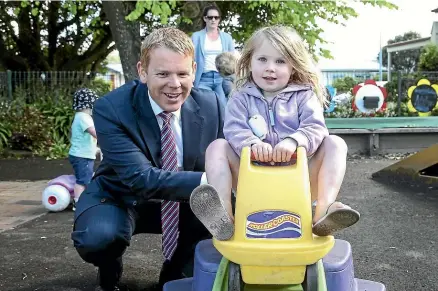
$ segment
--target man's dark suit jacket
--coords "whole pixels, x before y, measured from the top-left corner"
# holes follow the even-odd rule
[[[75,213],[76,218],[87,209],[103,203],[112,203],[127,207],[139,205],[150,199],[159,199],[177,201],[187,201],[193,189],[199,185],[205,165],[205,151],[209,144],[218,138],[223,138],[223,109],[215,93],[211,91],[193,88],[181,109],[183,148],[183,165],[184,171],[178,172],[162,171],[160,158],[161,144],[160,129],[149,100],[147,86],[139,81],[133,81],[113,91],[96,101],[93,110],[93,118],[96,130],[98,142],[103,155],[103,159],[86,191],[82,194]]]

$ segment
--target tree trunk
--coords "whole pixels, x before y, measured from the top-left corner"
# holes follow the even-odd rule
[[[140,58],[141,39],[140,38],[140,26],[139,22],[132,22],[125,19],[128,14],[135,9],[135,2],[104,1],[102,1],[103,9],[109,22],[110,27],[116,47],[119,52],[125,79],[125,83],[138,78],[138,75],[136,65]]]

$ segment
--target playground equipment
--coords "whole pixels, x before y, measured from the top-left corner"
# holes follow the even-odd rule
[[[372,113],[375,111],[382,110],[386,108],[386,103],[387,91],[383,86],[379,86],[376,81],[372,80],[367,80],[362,84],[355,85],[352,92],[354,96],[352,106],[354,111],[358,110],[363,113]]]
[[[73,202],[74,196],[74,187],[76,180],[75,175],[62,175],[48,182],[48,186],[44,190],[42,194],[42,203],[47,210],[54,212],[59,212],[64,210]],[[103,159],[103,154],[98,146],[96,152],[96,156],[101,162]]]
[[[420,151],[381,170],[372,174],[373,178],[380,181],[393,183],[399,185],[407,184],[408,185],[414,185],[418,187],[438,187],[438,143],[426,149]]]
[[[269,167],[254,165],[251,161],[249,148],[244,148],[241,157],[235,216],[235,231],[233,237],[228,241],[205,240],[198,243],[195,252],[194,277],[169,282],[164,285],[164,291],[210,291],[243,290],[247,291],[264,290],[337,291],[385,291],[385,285],[365,280],[355,279],[351,247],[347,241],[335,240],[333,236],[319,237],[312,233],[312,213],[309,177],[306,152],[304,148],[298,147],[295,165],[280,167]]]
[[[72,203],[74,196],[74,187],[76,179],[74,175],[62,175],[48,182],[48,186],[43,190],[42,197],[42,203],[47,210],[54,212],[59,212],[64,210]]]

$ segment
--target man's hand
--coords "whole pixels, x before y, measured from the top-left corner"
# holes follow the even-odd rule
[[[291,159],[297,148],[297,143],[294,139],[290,138],[286,138],[280,142],[274,147],[273,152],[273,161],[276,162],[289,162]]]
[[[271,145],[268,143],[262,142],[264,143],[258,143],[251,146],[251,151],[255,161],[264,162],[270,162],[272,159],[273,150]]]

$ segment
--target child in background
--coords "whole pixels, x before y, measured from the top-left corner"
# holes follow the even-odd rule
[[[76,112],[71,129],[71,146],[69,152],[69,161],[73,168],[76,179],[76,183],[74,187],[74,205],[79,199],[81,194],[90,182],[94,172],[94,162],[96,158],[97,146],[97,138],[93,120],[91,116],[94,103],[98,97],[95,92],[86,88],[82,88],[75,92],[73,100],[73,108]],[[72,209],[75,210],[75,205]]]
[[[223,78],[223,82],[222,84],[225,95],[228,100],[230,94],[234,88],[235,78],[235,70],[237,59],[235,53],[231,52],[225,52],[218,55],[215,60],[215,64],[217,69],[219,73]]]
[[[275,26],[259,29],[246,43],[236,69],[237,80],[236,89],[228,101],[225,113],[224,130],[225,139],[219,139],[210,144],[206,151],[206,164],[207,184],[200,185],[191,193],[190,202],[192,211],[217,240],[229,240],[234,232],[234,221],[231,202],[231,189],[236,190],[237,185],[241,150],[249,146],[256,162],[269,165],[273,163],[283,165],[293,162],[292,157],[298,146],[305,148],[309,159],[309,172],[312,200],[317,202],[313,221],[313,233],[319,236],[326,236],[355,224],[359,220],[360,214],[348,206],[336,201],[346,170],[347,146],[341,138],[329,134],[324,120],[323,106],[326,101],[324,87],[321,83],[319,73],[303,41],[295,31],[285,26]]]

